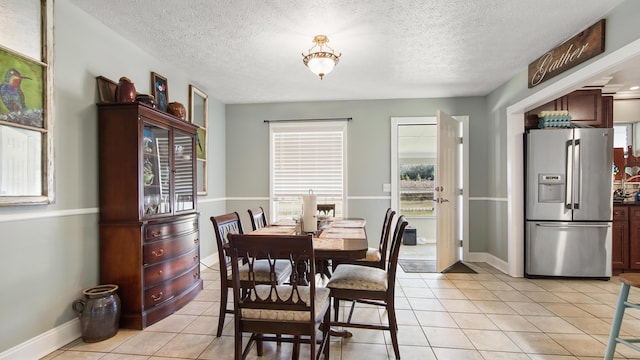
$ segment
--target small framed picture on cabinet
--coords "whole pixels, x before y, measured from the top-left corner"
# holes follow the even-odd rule
[[[154,97],[156,102],[157,108],[163,111],[167,111],[167,106],[169,101],[168,94],[168,82],[166,78],[152,71],[151,76],[151,80],[152,94]]]

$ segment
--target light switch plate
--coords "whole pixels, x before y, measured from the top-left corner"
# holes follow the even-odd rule
[[[383,192],[391,192],[391,184],[383,184]]]

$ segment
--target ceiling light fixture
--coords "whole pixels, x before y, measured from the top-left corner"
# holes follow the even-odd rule
[[[628,89],[631,90],[636,90],[640,89],[640,86],[636,85],[634,86],[632,86]]]
[[[319,76],[322,81],[324,76],[332,71],[334,67],[338,64],[341,53],[339,55],[335,55],[334,49],[326,44],[330,41],[326,35],[316,35],[312,41],[316,44],[311,48],[309,49],[307,54],[302,53],[304,64],[314,73]],[[324,47],[328,48],[330,52],[323,49]]]

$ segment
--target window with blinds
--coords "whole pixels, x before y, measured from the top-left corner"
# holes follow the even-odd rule
[[[346,123],[342,122],[296,122],[291,124],[279,123],[270,123],[270,130],[271,210],[273,220],[289,217],[300,217],[302,210],[302,195],[308,194],[311,189],[317,197],[318,204],[335,204],[336,216],[343,216],[346,192],[345,170],[346,166]]]

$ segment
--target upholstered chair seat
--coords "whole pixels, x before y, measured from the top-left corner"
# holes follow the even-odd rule
[[[331,278],[327,284],[327,287],[357,290],[382,291],[387,291],[388,287],[387,272],[384,270],[361,265],[341,264],[333,273]]]
[[[310,321],[310,313],[307,311],[281,310],[263,309],[248,309],[244,308],[241,312],[243,318],[290,321]],[[321,320],[324,313],[323,311],[328,305],[330,290],[327,288],[317,287],[315,297],[315,319]],[[265,299],[271,295],[275,295],[269,285],[256,285],[255,292],[252,296],[256,296]],[[291,286],[282,285],[276,286],[275,290],[280,298],[289,298],[294,288]],[[310,304],[310,286],[298,286],[297,290],[301,299],[308,305]]]

